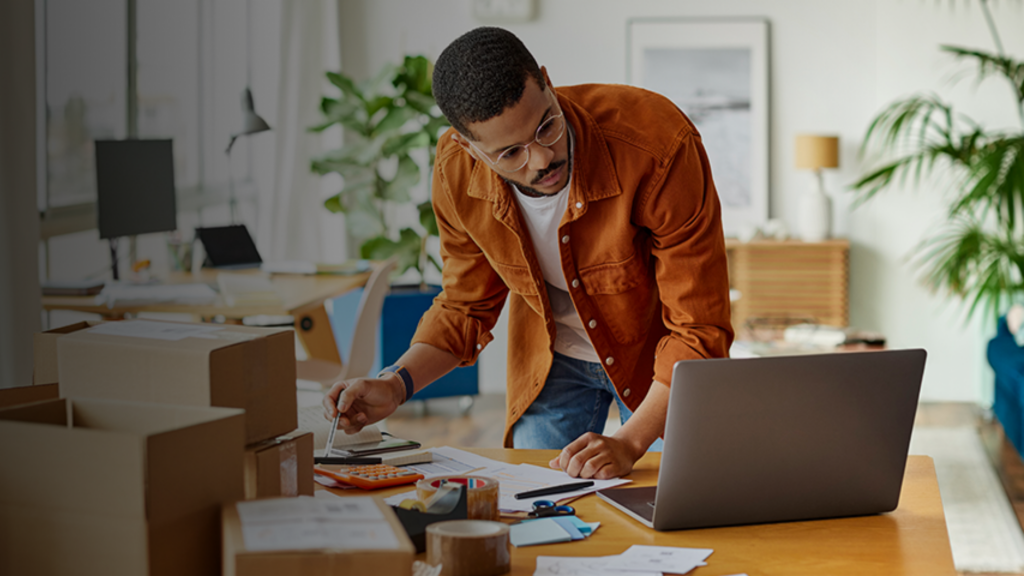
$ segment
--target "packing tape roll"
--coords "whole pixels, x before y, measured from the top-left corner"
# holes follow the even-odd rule
[[[427,563],[432,566],[442,565],[441,576],[497,576],[508,573],[510,569],[511,548],[508,525],[501,522],[481,520],[449,520],[428,525],[426,533]]]
[[[452,482],[467,486],[468,518],[476,520],[499,520],[498,506],[499,484],[497,480],[485,477],[453,475],[454,476],[435,477],[421,480],[416,484],[417,498],[425,503],[438,489],[443,483]]]

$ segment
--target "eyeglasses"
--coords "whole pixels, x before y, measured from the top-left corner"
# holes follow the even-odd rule
[[[534,142],[545,147],[550,147],[559,141],[564,134],[565,130],[564,114],[560,113],[547,119],[538,127],[533,141],[525,145],[516,145],[504,150],[496,160],[491,160],[488,154],[484,152],[470,141],[470,145],[475,149],[495,167],[507,173],[513,173],[518,171],[528,164],[530,157],[529,148]]]

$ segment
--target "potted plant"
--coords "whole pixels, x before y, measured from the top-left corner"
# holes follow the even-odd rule
[[[924,271],[923,280],[931,287],[965,298],[970,304],[968,315],[973,315],[980,307],[991,317],[997,316],[1010,300],[1024,292],[1024,221],[1021,216],[1024,205],[1024,62],[1013,60],[1005,54],[986,1],[980,1],[996,47],[995,53],[953,46],[940,47],[960,60],[972,62],[979,80],[994,76],[1011,83],[1022,128],[1012,131],[987,130],[935,94],[917,94],[889,105],[872,120],[862,145],[862,154],[887,158],[853,185],[860,203],[896,183],[912,182],[917,184],[940,173],[948,174],[952,197],[949,206],[949,219],[939,231],[919,244],[916,250],[916,264]]]
[[[412,155],[417,150],[427,149],[428,167],[432,167],[439,136],[449,124],[437,107],[432,94],[432,63],[424,56],[406,56],[401,66],[387,65],[372,79],[361,83],[342,73],[326,72],[326,78],[341,91],[340,97],[323,97],[320,106],[325,121],[310,129],[318,132],[339,124],[345,129],[346,145],[311,161],[311,170],[321,175],[336,173],[343,177],[343,189],[324,202],[328,211],[344,213],[348,233],[360,241],[360,258],[377,260],[398,256],[397,275],[414,268],[419,278],[417,286],[393,287],[384,304],[375,372],[383,366],[393,363],[408,347],[419,320],[429,307],[441,288],[426,285],[425,272],[429,265],[440,271],[441,265],[427,250],[428,237],[438,236],[438,227],[430,200],[415,205],[421,230],[406,226],[398,230],[389,216],[390,209],[413,202],[409,191],[421,181],[421,169]],[[458,369],[417,395],[417,399],[454,395],[475,395],[477,391],[477,368],[473,366]],[[335,314],[353,314],[358,302],[358,295],[353,298],[341,297],[334,303]]]
[[[978,81],[994,76],[1010,83],[1022,127],[1014,130],[988,130],[934,94],[918,94],[889,105],[870,122],[861,152],[874,152],[889,158],[854,184],[861,203],[896,182],[912,181],[915,185],[945,169],[951,191],[947,222],[932,236],[923,240],[916,249],[917,265],[924,271],[923,280],[933,289],[944,290],[969,302],[968,317],[980,310],[992,321],[1024,293],[1024,62],[1014,60],[1005,53],[986,0],[980,0],[996,49],[995,53],[944,45],[941,49],[974,65]],[[1021,376],[1019,371],[1021,351],[1002,322],[988,348],[988,358],[996,374],[992,409],[1002,424],[1006,435],[1019,451],[1024,448],[1024,390],[1020,389]]]

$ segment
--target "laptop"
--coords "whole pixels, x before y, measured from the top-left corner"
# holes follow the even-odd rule
[[[614,488],[598,492],[598,496],[655,531],[856,516],[894,511],[898,503],[926,357],[922,349],[756,358],[680,361],[674,367],[668,409],[664,445],[657,486]]]
[[[223,269],[236,269],[255,268],[261,266],[262,260],[256,246],[245,225],[229,225],[231,226],[195,228],[196,235],[202,243],[206,256],[205,266]]]

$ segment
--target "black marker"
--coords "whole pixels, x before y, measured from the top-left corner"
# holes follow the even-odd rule
[[[589,487],[594,485],[593,481],[579,482],[555,486],[534,490],[514,494],[516,499],[524,499],[563,493],[570,492]]]

